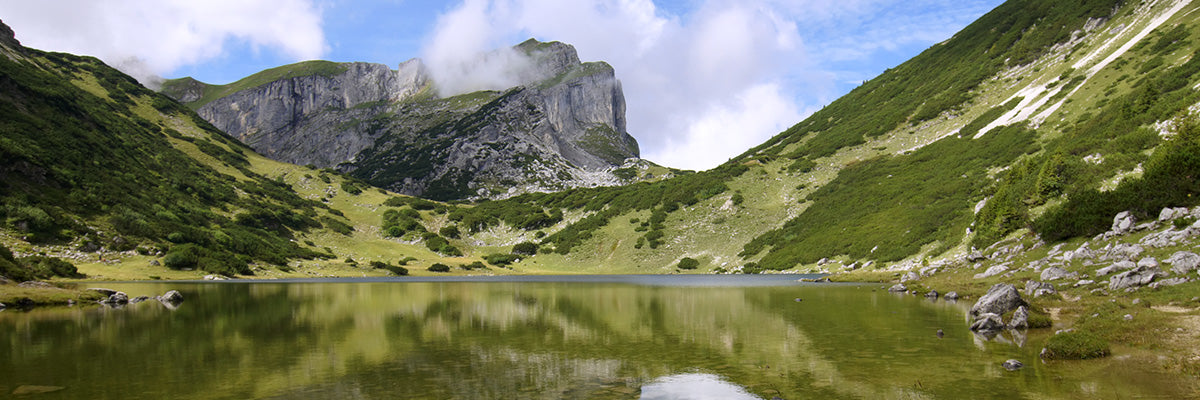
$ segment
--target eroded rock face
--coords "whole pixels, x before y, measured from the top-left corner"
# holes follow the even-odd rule
[[[611,66],[603,62],[581,63],[573,47],[565,44],[530,41],[513,48],[528,55],[532,66],[520,75],[522,85],[502,91],[487,91],[440,98],[426,68],[418,58],[404,63],[395,71],[381,64],[357,63],[336,64],[343,72],[289,77],[237,92],[198,107],[200,116],[268,157],[296,164],[335,168],[376,185],[401,193],[442,200],[476,197],[505,197],[526,192],[624,183],[610,171],[641,155],[636,141],[626,132],[625,103],[622,88]],[[172,94],[182,101],[199,99],[202,93],[180,84]]]

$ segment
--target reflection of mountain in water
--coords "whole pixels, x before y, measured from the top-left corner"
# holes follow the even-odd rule
[[[1079,390],[1080,378],[1043,379],[1036,382],[997,381],[992,373],[1006,357],[1032,359],[1038,350],[988,344],[982,352],[975,348],[962,320],[962,307],[875,292],[864,286],[674,287],[613,283],[515,282],[195,284],[133,284],[118,288],[134,295],[179,288],[189,300],[175,312],[136,306],[126,310],[66,310],[0,315],[0,343],[10,343],[0,368],[15,373],[0,379],[0,386],[39,383],[70,387],[78,393],[130,393],[136,397],[217,398],[623,398],[680,395],[677,384],[705,377],[716,387],[743,387],[748,394],[765,398],[844,398],[961,397],[976,393],[1054,393]],[[1085,380],[1126,394],[1170,393],[1174,385],[1145,379]],[[101,357],[119,369],[81,368],[67,377],[55,367]],[[937,328],[946,329],[945,340],[932,335]],[[1026,373],[1041,374],[1043,366],[1033,365]]]

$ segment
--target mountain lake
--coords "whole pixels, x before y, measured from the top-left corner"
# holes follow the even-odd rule
[[[966,313],[973,301],[950,302],[889,293],[877,285],[800,282],[804,275],[675,275],[667,276],[558,276],[336,279],[269,281],[83,283],[80,287],[104,287],[152,297],[174,289],[186,300],[173,310],[153,299],[119,308],[80,306],[0,311],[0,396],[27,393],[19,398],[328,399],[804,399],[817,398],[880,399],[1005,399],[1184,398],[1197,396],[1193,383],[1163,370],[1159,362],[1130,349],[1115,349],[1116,356],[1096,361],[1039,361],[1040,346],[1054,329],[1005,333],[989,339],[970,333]],[[1008,358],[1024,362],[1024,368],[1010,372],[1001,366]]]

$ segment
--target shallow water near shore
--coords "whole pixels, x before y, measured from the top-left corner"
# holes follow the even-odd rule
[[[583,398],[642,399],[971,398],[1196,398],[1195,381],[1165,372],[1156,362],[1123,355],[1100,361],[1041,363],[1036,356],[1048,332],[1008,333],[987,341],[968,332],[965,313],[969,305],[888,293],[875,285],[801,283],[797,275],[691,276],[568,276],[347,279],[241,282],[153,282],[84,284],[126,291],[131,297],[180,290],[186,300],[174,311],[153,300],[116,309],[96,307],[53,308],[0,312],[0,398],[24,387],[54,388],[36,398],[419,398],[446,399]],[[1000,366],[1008,358],[1024,361],[1026,368],[1010,373]]]

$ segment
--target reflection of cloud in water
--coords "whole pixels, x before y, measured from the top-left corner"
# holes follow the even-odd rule
[[[710,374],[701,374],[694,373],[667,376],[659,378],[653,382],[640,388],[642,393],[640,399],[647,400],[674,400],[678,399],[699,400],[711,399],[716,400],[759,400],[760,398],[749,393],[741,387],[723,380],[718,376]]]

